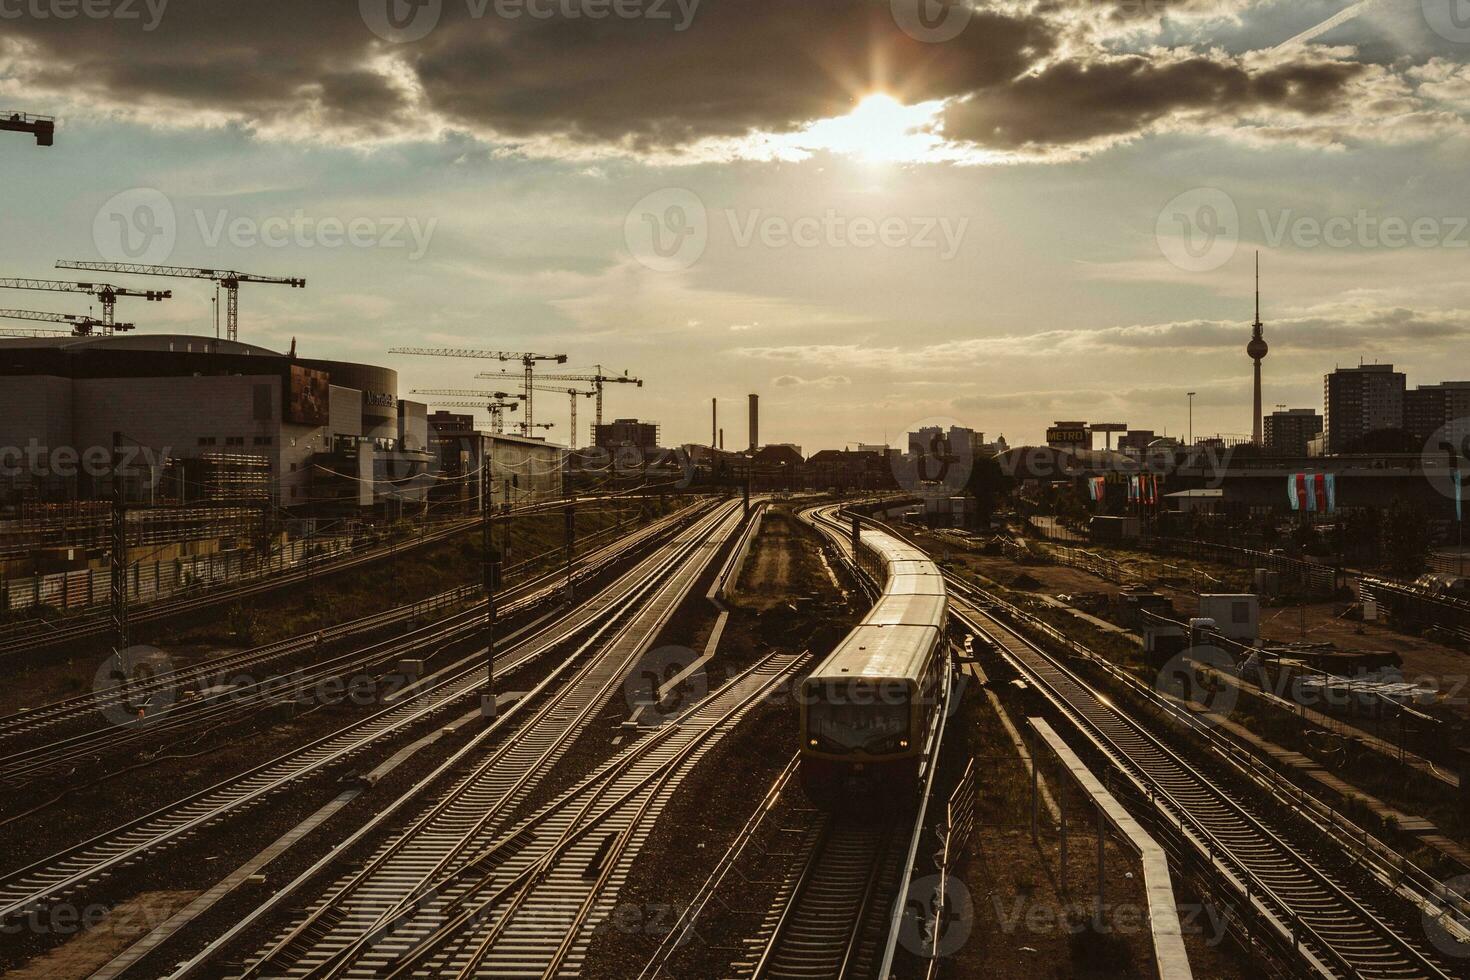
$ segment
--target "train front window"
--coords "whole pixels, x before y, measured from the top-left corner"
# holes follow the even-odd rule
[[[907,748],[909,729],[909,707],[906,700],[901,703],[854,703],[848,700],[822,699],[808,706],[808,745],[821,751],[840,753],[862,751],[873,754],[898,752]]]

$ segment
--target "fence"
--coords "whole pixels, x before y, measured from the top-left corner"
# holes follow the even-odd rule
[[[1401,629],[1415,629],[1432,628],[1444,631],[1461,643],[1470,643],[1470,602],[1452,597],[1436,595],[1426,590],[1410,584],[1365,577],[1359,582],[1359,593],[1361,600],[1375,602],[1381,610],[1386,611],[1394,626]]]
[[[263,558],[255,552],[235,551],[135,564],[128,569],[128,601],[144,603],[182,592],[272,575],[302,564],[308,555],[308,541],[297,540]],[[0,579],[0,609],[15,610],[42,607],[71,611],[110,602],[110,570],[90,568],[81,570],[17,579]],[[317,537],[309,543],[312,562],[331,560],[353,550],[351,537]]]

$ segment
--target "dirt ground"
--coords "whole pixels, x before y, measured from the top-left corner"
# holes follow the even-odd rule
[[[149,891],[110,909],[98,906],[95,911],[95,924],[81,934],[21,967],[4,973],[11,980],[56,980],[60,978],[89,976],[138,939],[160,925],[200,893],[193,891]],[[58,930],[74,928],[71,924],[59,921],[52,926]],[[75,909],[81,915],[91,917],[94,909]]]

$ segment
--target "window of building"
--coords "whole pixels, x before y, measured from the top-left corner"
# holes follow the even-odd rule
[[[202,447],[209,446],[215,446],[217,443],[216,437],[198,437],[198,445]]]
[[[226,437],[226,446],[239,446],[243,447],[244,443],[244,436],[234,436],[232,437]]]
[[[273,444],[273,437],[269,436],[256,436],[254,439],[254,445],[259,446],[269,446]]]

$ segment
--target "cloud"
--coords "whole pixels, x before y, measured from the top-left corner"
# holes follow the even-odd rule
[[[829,388],[839,386],[848,385],[852,383],[849,377],[841,375],[829,375],[817,378],[807,379],[794,375],[787,374],[774,378],[771,383],[776,387],[816,387]]]
[[[1251,4],[1235,0],[1015,0],[974,9],[963,33],[946,43],[922,43],[898,28],[889,0],[731,0],[630,5],[669,14],[667,19],[589,16],[575,3],[549,17],[531,16],[528,6],[446,0],[436,28],[414,43],[390,44],[370,31],[355,3],[301,3],[297,0],[193,0],[168,6],[156,26],[115,18],[10,18],[0,49],[0,91],[87,111],[111,112],[166,126],[240,126],[265,135],[351,142],[452,137],[458,132],[533,155],[626,155],[661,161],[711,152],[769,158],[771,137],[802,132],[815,121],[845,115],[866,93],[888,91],[905,104],[943,103],[942,134],[956,146],[982,151],[971,159],[1067,157],[1093,151],[1161,129],[1184,127],[1215,133],[1249,120],[1253,139],[1340,140],[1345,119],[1410,115],[1413,125],[1381,128],[1402,138],[1425,138],[1459,119],[1445,104],[1462,105],[1461,81],[1425,78],[1442,110],[1430,113],[1400,76],[1382,68],[1369,69],[1342,50],[1308,46],[1264,56],[1158,47],[1121,54],[1096,43],[1097,35],[1120,31],[1160,34],[1166,25],[1238,18]],[[1360,83],[1374,74],[1400,83],[1398,93]],[[1352,135],[1372,139],[1375,127],[1362,125]]]

